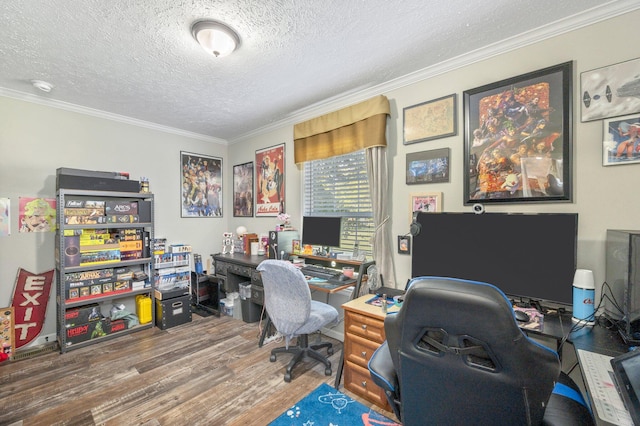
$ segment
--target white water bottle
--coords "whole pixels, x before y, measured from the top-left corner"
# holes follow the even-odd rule
[[[581,269],[577,269],[574,276],[573,285],[573,316],[572,320],[575,322],[583,322],[589,325],[595,325],[594,309],[595,289],[594,276],[592,270]]]

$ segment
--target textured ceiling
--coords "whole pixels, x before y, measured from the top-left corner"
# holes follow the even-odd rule
[[[296,112],[329,99],[360,92],[506,40],[524,36],[545,28],[576,26],[640,7],[637,0],[604,1],[600,0],[408,0],[400,1],[376,0],[168,0],[139,1],[123,0],[5,0],[0,3],[0,95],[47,98],[60,105],[68,104],[119,115],[214,138],[232,141],[257,130],[285,120]],[[189,33],[192,22],[205,18],[224,21],[239,33],[242,46],[226,58],[214,58],[202,50]],[[46,80],[56,87],[48,94],[34,89],[29,82],[34,79]]]

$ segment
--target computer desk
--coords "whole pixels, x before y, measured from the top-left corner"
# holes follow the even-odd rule
[[[597,425],[609,425],[613,424],[601,419],[597,414],[591,396],[597,394],[598,390],[590,388],[586,375],[580,363],[580,359],[577,354],[578,349],[602,354],[613,357],[620,355],[629,351],[630,347],[626,344],[618,332],[614,329],[610,329],[598,324],[592,327],[586,327],[571,333],[568,340],[573,346],[576,352],[576,356],[587,395],[585,397],[591,405],[594,419]]]

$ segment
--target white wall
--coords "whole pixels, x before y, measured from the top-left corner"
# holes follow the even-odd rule
[[[232,166],[255,160],[255,150],[286,142],[286,211],[293,216],[293,225],[300,227],[301,207],[300,171],[293,162],[292,125],[284,124],[228,146],[219,143],[119,122],[0,96],[0,197],[10,197],[12,204],[12,236],[0,238],[0,307],[10,304],[16,273],[19,267],[38,273],[53,269],[54,234],[19,234],[17,230],[18,196],[55,197],[55,170],[59,167],[130,172],[132,178],[148,177],[156,200],[156,234],[171,241],[188,243],[203,257],[220,251],[221,233],[243,224],[252,232],[265,233],[276,224],[275,218],[234,218],[231,209]],[[444,211],[470,211],[463,203],[463,142],[462,91],[489,83],[567,61],[574,60],[574,198],[572,203],[488,205],[489,212],[579,212],[578,267],[594,270],[598,284],[604,280],[604,244],[606,228],[639,229],[640,203],[635,185],[640,168],[637,164],[604,168],[601,164],[602,121],[580,123],[579,74],[584,71],[636,58],[639,52],[633,45],[640,10],[584,28],[416,83],[382,93],[390,99],[392,112],[388,127],[391,186],[392,236],[407,233],[409,224],[408,199],[410,192],[444,192]],[[179,214],[180,190],[179,151],[187,151],[224,158],[224,218],[181,219]],[[402,142],[402,108],[452,93],[459,94],[459,136],[405,146]],[[444,147],[451,148],[451,178],[449,183],[406,186],[404,178],[406,154]],[[397,284],[402,287],[410,275],[410,256],[395,255]],[[55,304],[52,290],[44,334],[55,333]]]
[[[636,23],[640,17],[640,11],[631,13],[481,61],[448,73],[384,93],[391,102],[391,115],[388,125],[388,147],[392,194],[391,199],[393,245],[396,235],[407,234],[409,226],[409,194],[415,192],[443,192],[443,211],[472,211],[463,202],[463,124],[462,91],[568,61],[574,61],[574,92],[573,101],[574,145],[573,202],[544,204],[487,204],[487,212],[575,212],[579,213],[578,253],[577,266],[595,271],[596,283],[603,283],[605,275],[605,229],[640,229],[640,201],[635,184],[640,174],[640,165],[603,167],[601,158],[603,124],[601,120],[585,123],[580,123],[580,73],[586,71],[635,58],[639,51],[630,47],[636,36]],[[403,146],[402,119],[402,108],[451,94],[458,93],[458,136]],[[407,153],[450,147],[451,175],[450,182],[438,184],[406,185],[404,173]],[[245,148],[246,142],[252,148],[286,140],[288,161],[293,155],[292,126],[287,126],[286,132],[279,130],[250,138],[245,142],[231,145],[228,153],[233,163],[252,160]],[[410,275],[412,257],[395,254],[396,286],[403,287]],[[286,194],[288,211],[299,221],[300,213],[293,197],[300,195],[289,187]],[[287,161],[287,182],[300,182],[300,172]],[[264,228],[264,219],[254,219],[249,227]]]
[[[55,176],[57,167],[65,167],[105,171],[128,171],[132,179],[138,180],[142,176],[149,177],[151,190],[155,195],[155,236],[167,238],[169,242],[191,244],[195,252],[207,256],[220,251],[220,235],[226,227],[226,221],[231,212],[229,198],[225,195],[223,207],[225,218],[180,218],[180,150],[224,158],[225,176],[229,176],[226,145],[173,134],[0,96],[0,197],[7,197],[11,199],[12,232],[9,237],[0,237],[0,307],[9,306],[18,268],[23,268],[36,274],[54,269],[54,233],[18,233],[18,196],[55,198]],[[42,335],[55,334],[55,287],[51,293]]]

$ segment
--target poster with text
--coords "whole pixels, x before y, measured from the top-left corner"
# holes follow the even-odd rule
[[[256,151],[256,162],[257,172],[256,189],[255,193],[256,197],[256,216],[276,216],[280,213],[285,211],[285,190],[284,186],[285,178],[285,144],[279,145]]]

